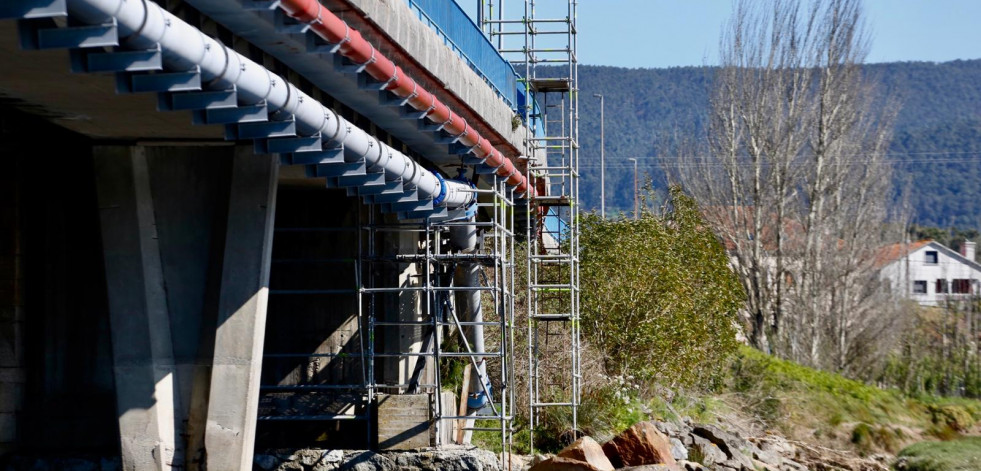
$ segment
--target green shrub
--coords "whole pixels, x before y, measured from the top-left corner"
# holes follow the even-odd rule
[[[583,217],[581,241],[581,269],[583,331],[589,341],[605,353],[608,372],[616,373],[628,372],[644,380],[653,380],[670,387],[712,383],[715,375],[721,372],[736,346],[735,329],[737,311],[742,305],[745,296],[723,248],[702,218],[693,200],[674,187],[671,192],[671,210],[662,215],[645,212],[639,220],[605,220],[594,214]]]
[[[976,421],[969,411],[964,407],[956,405],[931,405],[929,409],[933,423],[939,426],[946,426],[957,432],[964,432],[974,425]]]

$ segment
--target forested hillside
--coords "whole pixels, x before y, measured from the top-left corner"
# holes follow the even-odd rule
[[[981,60],[940,63],[892,63],[868,65],[865,70],[881,85],[878,90],[897,100],[899,109],[889,155],[895,163],[894,179],[897,190],[897,205],[904,191],[911,206],[914,222],[929,226],[981,228]],[[599,162],[600,126],[599,99],[592,96],[595,92],[606,96],[607,211],[632,208],[632,165],[626,158],[638,158],[641,176],[650,173],[657,188],[664,189],[666,183],[661,163],[677,164],[679,147],[704,141],[713,67],[690,67],[663,69],[631,69],[582,65],[580,69],[581,99],[580,103],[581,165],[583,173],[582,197],[587,208],[599,208]]]

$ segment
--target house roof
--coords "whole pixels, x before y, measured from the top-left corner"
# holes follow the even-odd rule
[[[905,256],[929,244],[933,240],[921,240],[916,242],[891,244],[881,248],[876,254],[874,258],[875,262],[875,266],[880,268],[900,259]]]
[[[883,247],[877,254],[875,258],[875,266],[881,268],[899,260],[927,246],[934,248],[959,261],[960,262],[969,266],[976,270],[981,271],[981,264],[968,259],[956,251],[934,240],[927,239],[909,243],[901,243],[893,244]]]
[[[733,251],[741,241],[749,241],[758,236],[765,250],[774,251],[777,247],[777,228],[782,225],[781,234],[785,249],[792,250],[803,246],[805,230],[799,221],[785,217],[780,225],[777,224],[778,219],[775,213],[764,214],[760,235],[752,233],[755,226],[755,208],[751,206],[728,207],[724,206],[711,206],[703,209],[703,215],[708,221],[721,229],[723,233],[719,235],[727,251]]]

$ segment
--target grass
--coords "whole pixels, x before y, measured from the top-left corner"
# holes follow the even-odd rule
[[[970,437],[941,442],[923,442],[915,444],[904,449],[899,453],[900,461],[896,468],[905,471],[975,471],[981,469],[981,437]]]
[[[767,355],[748,347],[741,347],[735,356],[724,381],[710,393],[668,392],[656,386],[632,383],[631,378],[610,378],[609,384],[584,392],[578,417],[579,430],[602,442],[638,421],[654,419],[676,421],[686,417],[698,423],[730,422],[748,426],[757,435],[774,432],[792,439],[865,454],[883,451],[895,453],[905,446],[926,440],[954,440],[947,443],[960,443],[961,434],[973,429],[981,419],[981,400],[935,397],[909,397],[894,389],[881,389],[831,373],[812,369]],[[565,429],[543,429],[536,431],[536,452],[554,452],[562,448]],[[522,420],[515,420],[514,452],[527,454],[529,430]],[[475,432],[473,442],[490,450],[500,451],[500,434],[495,432]],[[550,424],[567,424],[572,418],[557,415],[543,422]],[[969,440],[965,446],[981,447],[981,443]],[[937,471],[958,470],[962,468],[936,468]],[[938,444],[931,442],[919,446],[928,448]],[[966,448],[980,456],[981,450]],[[934,468],[908,468],[918,471]],[[976,462],[973,468],[964,468],[981,470]],[[562,414],[557,409],[550,414]]]
[[[925,438],[954,439],[981,420],[981,402],[967,399],[930,397],[907,397],[898,390],[878,388],[834,374],[809,368],[764,354],[748,347],[739,350],[731,369],[731,378],[721,397],[728,397],[737,410],[748,412],[764,429],[775,430],[794,439],[827,441],[864,453],[879,451],[897,452],[903,445]]]

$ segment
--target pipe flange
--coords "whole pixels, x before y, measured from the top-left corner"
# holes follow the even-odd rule
[[[434,199],[432,203],[434,207],[442,203],[445,199],[447,195],[447,187],[446,182],[442,175],[438,172],[433,172],[440,184],[440,191],[438,195]]]

